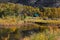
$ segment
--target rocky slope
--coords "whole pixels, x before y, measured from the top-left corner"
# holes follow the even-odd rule
[[[60,0],[0,0],[0,2],[8,2],[19,3],[25,5],[35,6],[39,6],[50,7],[60,7]]]

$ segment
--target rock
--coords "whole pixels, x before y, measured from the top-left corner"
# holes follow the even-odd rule
[[[2,2],[8,2],[19,3],[25,5],[33,6],[37,6],[50,7],[60,7],[60,0],[51,0],[53,1],[49,0],[0,0],[0,4]]]

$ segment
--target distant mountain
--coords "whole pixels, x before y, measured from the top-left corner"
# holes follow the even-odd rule
[[[0,0],[0,2],[8,2],[19,3],[24,5],[37,6],[50,7],[60,7],[60,0]]]

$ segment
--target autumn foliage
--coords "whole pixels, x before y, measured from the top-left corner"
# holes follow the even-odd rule
[[[36,32],[36,29],[38,29],[39,31],[36,33],[41,32],[41,33],[33,35],[29,37],[31,38],[31,40],[33,40],[34,39],[34,40],[44,40],[44,38],[46,38],[46,40],[47,40],[52,37],[53,32],[52,31],[53,31],[53,29],[51,29],[51,32],[52,34],[49,33],[50,32],[50,29],[49,28],[50,26],[48,27],[48,24],[39,25],[38,23],[36,24],[36,23],[32,23],[32,22],[26,22],[24,20],[26,17],[32,17],[33,18],[34,17],[40,18],[41,17],[41,18],[51,18],[52,20],[53,18],[60,18],[60,8],[43,8],[43,11],[42,8],[38,8],[38,7],[32,7],[32,6],[21,5],[21,4],[14,4],[14,3],[0,3],[0,27],[2,26],[2,28],[0,28],[0,40],[19,40],[19,38],[21,38],[21,36],[23,37],[23,34],[21,32],[23,32],[24,33],[24,31],[28,30],[27,31],[31,31],[32,30],[33,32],[31,32],[32,34],[34,34],[34,32]],[[56,33],[58,34],[58,32],[54,31]],[[49,34],[48,36],[47,34]],[[53,36],[55,36],[55,34]],[[51,35],[51,37],[49,35]],[[11,37],[13,37],[13,39]],[[49,37],[49,38],[46,37]],[[29,24],[29,23],[31,23]],[[14,25],[12,26],[12,25]],[[9,26],[7,27],[7,26]],[[33,30],[34,29],[34,31]],[[56,30],[54,29],[54,30]],[[3,34],[5,34],[3,35]],[[42,37],[40,38],[40,37]],[[41,10],[42,10],[42,11]],[[50,22],[50,21],[49,21]],[[55,26],[55,25],[54,25]],[[53,27],[53,26],[52,26]],[[59,30],[58,30],[59,31]],[[30,32],[29,32],[30,33]],[[21,34],[20,34],[21,33]],[[22,35],[21,35],[22,34]],[[37,35],[37,36],[36,35]],[[35,37],[36,36],[36,37]],[[33,38],[32,38],[33,37]],[[35,39],[36,38],[36,39]]]

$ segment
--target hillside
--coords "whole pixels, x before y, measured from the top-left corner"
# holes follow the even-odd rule
[[[5,0],[7,1],[3,0],[5,2],[0,3],[0,40],[60,40],[60,8],[58,7],[53,6],[55,7],[48,6],[50,7],[43,7],[43,4],[40,5],[37,3],[41,0],[35,1],[33,1],[33,5],[27,4],[28,2],[25,2],[24,4],[24,0],[23,1],[21,0],[23,3],[20,3],[20,0],[19,2],[12,0]],[[38,4],[37,7],[34,7],[37,5],[34,5],[35,3]],[[30,0],[29,3],[31,3],[32,0]],[[43,3],[43,0],[42,1]],[[39,8],[38,6],[39,5]]]

